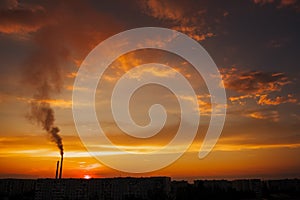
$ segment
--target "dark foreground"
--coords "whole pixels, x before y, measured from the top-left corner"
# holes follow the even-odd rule
[[[206,199],[269,199],[296,200],[300,199],[300,179],[270,180],[262,181],[258,179],[240,180],[229,181],[225,180],[196,180],[192,185],[185,181],[173,181],[168,177],[130,178],[122,178],[84,179],[39,179],[35,180],[23,179],[0,179],[0,199],[14,200],[183,200]]]

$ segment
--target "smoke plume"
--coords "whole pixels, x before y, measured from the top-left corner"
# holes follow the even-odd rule
[[[20,13],[18,9],[21,9],[22,13],[26,10],[28,17],[20,16],[22,20],[16,20],[16,22],[23,22],[10,27],[27,26],[19,30],[27,31],[26,38],[34,45],[25,61],[22,76],[22,84],[28,88],[33,95],[30,104],[30,111],[28,115],[29,119],[40,125],[50,136],[52,141],[56,143],[63,155],[63,146],[62,139],[59,134],[59,130],[55,125],[55,118],[54,111],[49,103],[63,88],[63,83],[65,79],[67,72],[74,72],[75,64],[83,59],[91,49],[101,41],[109,36],[120,31],[120,24],[109,14],[96,12],[93,6],[85,1],[75,1],[70,4],[60,1],[42,1],[38,3],[23,3],[21,8],[15,8],[15,10],[9,10],[9,22],[12,23],[10,15]],[[16,16],[12,19],[17,19],[20,17]],[[80,9],[81,15],[77,14]],[[109,25],[106,21],[110,21]],[[81,27],[79,32],[78,27]]]
[[[28,116],[29,119],[36,122],[39,125],[50,135],[51,141],[55,142],[60,151],[61,156],[63,156],[64,150],[61,136],[59,134],[60,129],[54,125],[55,119],[54,114],[54,110],[53,110],[48,102],[45,102],[45,100],[49,99],[49,84],[45,81],[42,87],[38,88],[37,93],[35,94],[33,99],[30,104],[31,106],[31,110]]]

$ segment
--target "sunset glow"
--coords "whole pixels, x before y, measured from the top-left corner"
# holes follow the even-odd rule
[[[28,1],[8,0],[0,3],[0,80],[1,84],[0,93],[0,178],[55,178],[56,162],[64,155],[63,178],[82,178],[86,179],[103,177],[150,176],[169,176],[176,179],[214,178],[293,178],[300,177],[300,118],[299,17],[299,1],[267,1],[259,0],[229,1],[223,4],[218,1],[165,1],[153,0],[104,2],[100,1]],[[138,50],[121,55],[110,64],[98,85],[95,96],[95,105],[79,104],[75,105],[84,108],[95,107],[99,123],[113,145],[124,151],[143,155],[163,148],[174,138],[180,124],[192,124],[189,120],[181,121],[180,104],[174,93],[167,88],[156,84],[146,85],[136,90],[129,103],[130,116],[140,126],[147,126],[151,121],[148,112],[152,105],[159,104],[165,108],[167,119],[162,129],[154,136],[144,139],[132,137],[123,131],[115,121],[111,107],[111,99],[114,87],[122,76],[131,70],[126,79],[138,82],[143,78],[153,77],[158,79],[171,80],[174,85],[180,80],[175,73],[180,73],[191,85],[195,92],[196,99],[187,95],[178,97],[183,101],[188,102],[195,108],[189,114],[200,109],[200,118],[198,130],[192,144],[182,156],[172,164],[162,169],[147,173],[129,173],[118,171],[96,159],[93,155],[99,154],[122,166],[127,166],[128,162],[122,153],[105,144],[99,135],[99,141],[91,139],[94,144],[90,153],[81,139],[75,126],[72,109],[72,90],[91,92],[83,87],[75,87],[74,83],[80,66],[89,65],[83,61],[99,43],[116,34],[136,27],[163,27],[182,32],[203,46],[216,64],[220,72],[224,86],[220,82],[218,86],[226,89],[227,105],[215,105],[211,103],[211,94],[203,78],[187,60],[175,54],[161,50],[149,49]],[[199,151],[207,131],[211,118],[212,105],[216,107],[216,115],[222,115],[217,111],[223,106],[227,107],[226,119],[223,131],[214,149],[203,159],[198,158]],[[179,152],[185,140],[183,138],[166,153],[172,155]],[[156,41],[145,40],[159,46],[166,45],[159,37]],[[156,67],[154,63],[159,63],[173,68],[171,70]],[[93,131],[90,121],[86,120],[82,125]],[[148,63],[152,63],[146,68],[133,68]],[[125,98],[119,98],[116,104],[122,104]],[[128,45],[128,40],[114,45]],[[123,120],[124,127],[129,125]],[[147,162],[146,158],[138,162]],[[108,50],[107,55],[114,54]],[[216,75],[210,73],[210,78]]]

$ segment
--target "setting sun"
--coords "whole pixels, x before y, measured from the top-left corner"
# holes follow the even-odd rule
[[[91,179],[91,176],[89,175],[84,175],[84,179]]]

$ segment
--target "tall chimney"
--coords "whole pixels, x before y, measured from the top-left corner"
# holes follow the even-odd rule
[[[60,180],[62,177],[62,173],[63,159],[63,155],[61,155],[60,169],[59,178]]]
[[[56,172],[55,179],[58,179],[58,175],[59,165],[59,161],[57,161]]]

